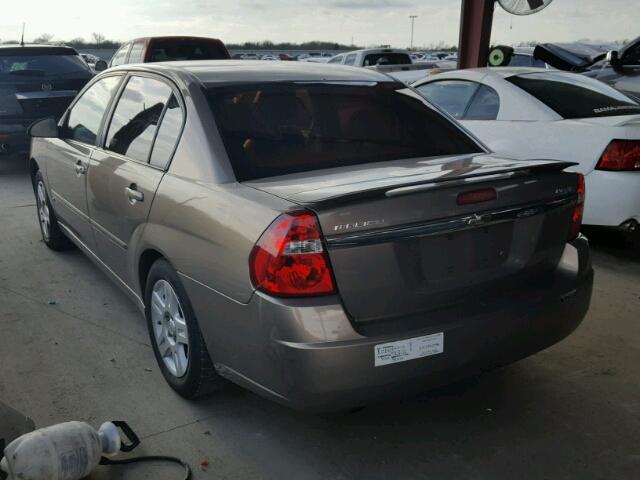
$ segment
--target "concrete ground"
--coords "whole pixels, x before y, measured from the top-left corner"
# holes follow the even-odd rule
[[[316,417],[295,412],[235,387],[195,403],[179,398],[165,383],[154,361],[143,318],[128,299],[78,250],[62,254],[49,251],[40,240],[32,192],[23,162],[0,159],[0,399],[34,419],[37,427],[75,419],[98,425],[107,419],[127,419],[144,441],[138,453],[178,455],[192,464],[196,479],[403,479],[407,478],[462,479],[640,479],[640,253],[598,231],[593,251],[596,276],[592,306],[583,324],[572,336],[548,350],[475,381],[448,387],[413,399],[374,406],[352,414]],[[99,468],[92,479],[181,479],[178,468],[156,465]],[[206,458],[209,467],[199,466]]]

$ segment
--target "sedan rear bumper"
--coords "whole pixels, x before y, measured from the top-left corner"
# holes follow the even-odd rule
[[[30,148],[30,139],[27,133],[27,129],[35,119],[19,119],[17,120],[10,120],[0,121],[0,155],[5,154],[27,153]]]
[[[589,307],[593,281],[587,238],[580,237],[566,247],[565,252],[545,295],[525,295],[526,301],[517,302],[506,298],[496,308],[475,312],[431,324],[422,328],[371,335],[353,326],[336,297],[328,297],[324,299],[280,300],[258,294],[240,311],[232,307],[241,316],[229,317],[222,304],[212,305],[195,285],[187,281],[189,294],[196,309],[209,350],[220,374],[263,395],[296,408],[309,411],[332,411],[348,409],[438,386],[519,360],[554,344],[568,335],[580,324]],[[434,355],[389,365],[375,366],[375,345],[428,335],[443,333],[443,351]],[[205,319],[206,312],[213,312],[225,317],[215,328]]]

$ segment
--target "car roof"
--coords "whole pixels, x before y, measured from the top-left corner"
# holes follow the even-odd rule
[[[346,52],[342,52],[339,54],[347,54],[360,53],[364,54],[387,53],[400,53],[409,54],[411,53],[404,49],[392,48],[380,47],[378,48],[374,48],[354,50]]]
[[[50,45],[28,44],[23,45],[15,44],[8,44],[6,45],[0,45],[0,54],[5,55],[18,55],[27,51],[30,54],[38,53],[56,55],[64,54],[73,55],[77,54],[76,50],[72,47],[56,45]]]
[[[324,81],[373,82],[397,82],[389,76],[369,69],[307,62],[270,62],[246,60],[201,60],[197,61],[181,61],[123,65],[108,69],[109,72],[121,70],[140,70],[182,76],[186,73],[196,78],[206,86],[240,83],[260,83],[284,81],[297,81],[320,82]]]
[[[183,35],[175,35],[171,36],[159,36],[141,37],[135,38],[125,43],[140,41],[145,41],[152,40],[156,41],[173,40],[186,40],[193,41],[191,40],[205,41],[209,41],[222,42],[218,38],[206,37]]]

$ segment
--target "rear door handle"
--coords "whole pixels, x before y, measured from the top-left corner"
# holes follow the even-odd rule
[[[133,204],[137,202],[141,202],[144,201],[144,196],[143,192],[137,190],[137,188],[136,184],[131,184],[130,186],[126,187],[125,188],[125,192],[131,203]]]
[[[81,160],[78,160],[75,165],[74,167],[75,171],[78,176],[85,174],[87,170]]]

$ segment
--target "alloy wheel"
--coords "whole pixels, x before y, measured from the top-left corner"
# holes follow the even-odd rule
[[[184,314],[177,295],[173,287],[168,281],[160,279],[153,286],[151,298],[151,316],[153,324],[154,338],[161,357],[167,369],[174,377],[181,378],[186,374],[189,362],[189,340],[188,329]]]
[[[39,221],[42,234],[45,241],[49,239],[50,233],[50,214],[48,205],[47,201],[46,190],[43,182],[39,181],[37,184],[37,205]]]

